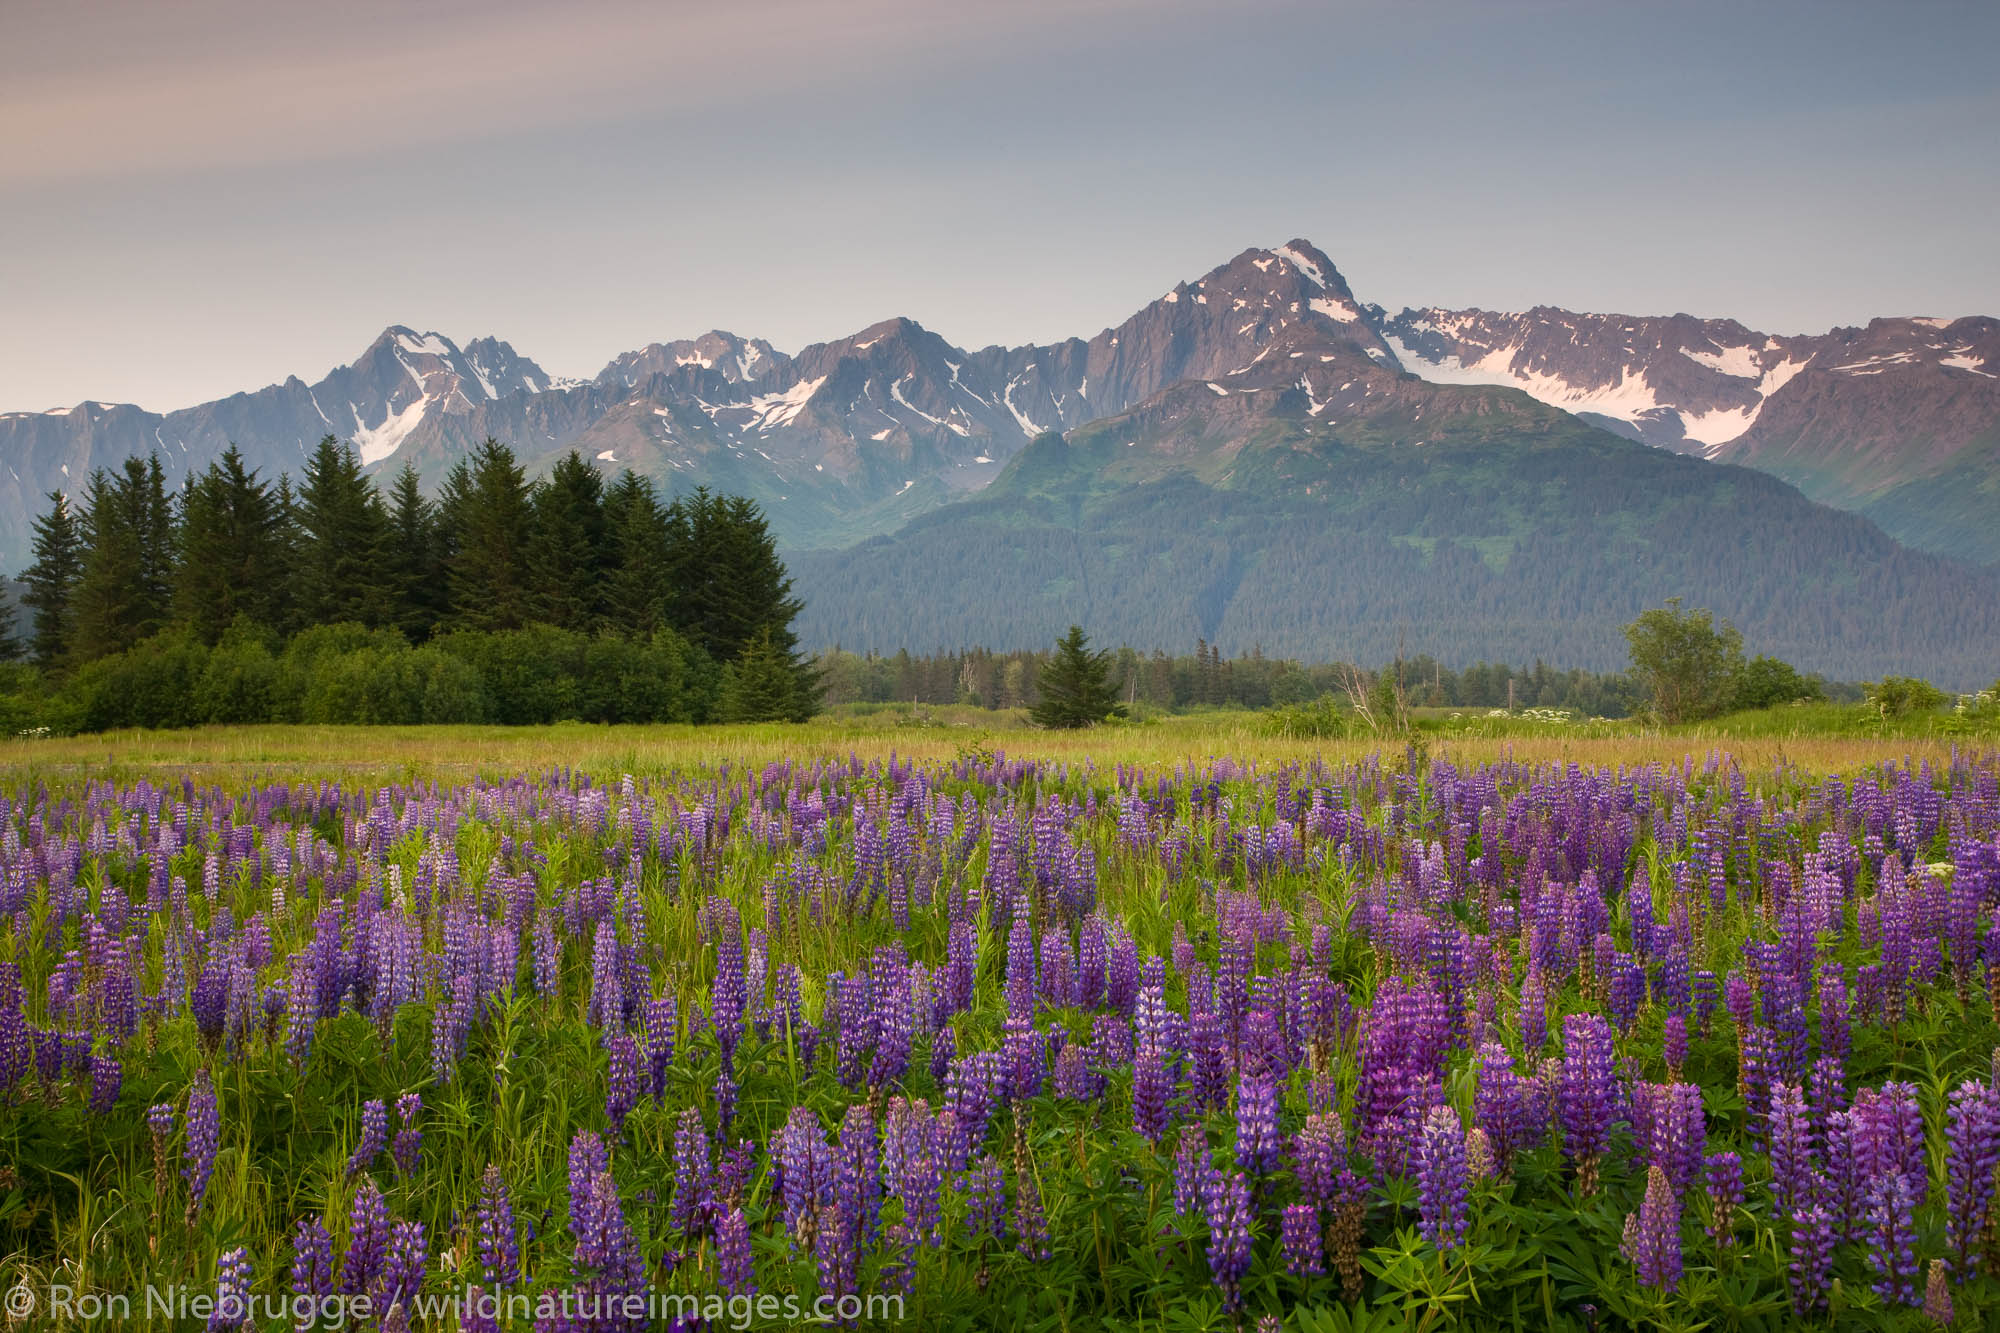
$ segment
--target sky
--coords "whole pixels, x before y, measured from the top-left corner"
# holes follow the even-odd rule
[[[155,3],[0,0],[0,410],[39,410],[96,398],[168,410],[349,362],[389,323],[467,339],[496,334],[557,375],[591,376],[619,351],[721,327],[793,350],[905,314],[965,347],[1089,336],[1245,248],[1304,236],[1329,253],[1364,302],[1731,316],[1768,333],[1817,332],[1877,315],[1999,313],[2000,5],[1446,1],[1185,4],[1178,0],[732,0],[728,3],[201,0]]]

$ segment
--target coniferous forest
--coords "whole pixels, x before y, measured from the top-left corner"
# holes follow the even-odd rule
[[[803,719],[818,709],[818,679],[790,628],[800,606],[758,505],[702,489],[664,502],[650,482],[628,471],[609,483],[574,451],[533,484],[510,448],[490,440],[455,467],[434,499],[408,467],[379,489],[350,445],[327,436],[297,477],[263,478],[232,448],[178,491],[169,492],[157,457],[94,473],[76,497],[56,493],[34,526],[33,563],[21,573],[24,632],[9,646],[33,665],[10,669],[0,711],[11,728],[91,729],[229,722],[618,722]]]

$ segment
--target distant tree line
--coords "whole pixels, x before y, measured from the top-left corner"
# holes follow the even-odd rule
[[[1121,647],[1107,654],[1107,678],[1119,702],[1168,712],[1215,706],[1260,709],[1304,702],[1346,690],[1350,668],[1344,663],[1308,663],[1265,655],[1259,649],[1227,658],[1214,645],[1198,640],[1192,653],[1177,655]],[[1035,707],[1043,701],[1038,682],[1053,653],[1024,651],[997,653],[983,649],[925,654],[861,655],[836,648],[819,659],[828,704],[908,702],[931,705],[964,704],[996,709]],[[1535,707],[1571,709],[1590,716],[1625,717],[1644,700],[1643,690],[1628,675],[1552,668],[1539,660],[1529,667],[1482,663],[1454,670],[1421,653],[1365,672],[1371,681],[1380,675],[1399,676],[1411,706],[1454,708]]]
[[[761,511],[751,500],[699,490],[664,503],[650,482],[628,470],[609,484],[574,450],[532,485],[510,449],[490,439],[453,467],[434,500],[408,465],[380,492],[351,447],[328,435],[312,453],[298,481],[261,479],[233,447],[178,491],[168,491],[157,456],[93,474],[77,498],[57,492],[33,529],[33,563],[21,573],[25,634],[0,634],[0,650],[34,664],[8,676],[15,718],[41,712],[68,726],[179,725],[208,721],[682,721],[805,718],[818,708],[818,680],[791,627],[801,607]]]

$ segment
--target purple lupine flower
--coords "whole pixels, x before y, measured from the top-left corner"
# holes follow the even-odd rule
[[[1191,1122],[1183,1125],[1174,1160],[1174,1191],[1176,1212],[1185,1217],[1197,1216],[1208,1187],[1208,1180],[1215,1170],[1204,1130],[1199,1123]]]
[[[1046,1070],[1047,1047],[1042,1035],[1026,1020],[1010,1017],[1004,1021],[1001,1057],[1006,1070],[1006,1082],[1009,1098],[1016,1101],[1029,1100],[1041,1094]]]
[[[1962,1281],[1980,1271],[1979,1244],[1993,1197],[1995,1168],[2000,1165],[2000,1091],[1978,1080],[1966,1080],[1949,1095],[1946,1132],[1946,1237]]]
[[[1531,1059],[1547,1045],[1547,1014],[1544,984],[1539,972],[1531,971],[1523,983],[1519,995],[1517,1023],[1524,1049]]]
[[[334,1293],[336,1268],[332,1237],[318,1216],[307,1215],[299,1219],[292,1236],[291,1290],[295,1295],[316,1301]]]
[[[1870,1261],[1878,1277],[1872,1288],[1887,1301],[1914,1307],[1918,1302],[1916,1279],[1918,1264],[1915,1248],[1915,1194],[1907,1177],[1899,1171],[1889,1171],[1877,1177],[1869,1195]]]
[[[482,1177],[479,1202],[477,1208],[478,1254],[484,1282],[503,1289],[514,1287],[520,1276],[520,1252],[510,1191],[498,1166],[490,1163]]]
[[[942,1243],[943,1231],[941,1202],[942,1170],[937,1143],[938,1123],[920,1110],[906,1127],[896,1183],[904,1208],[903,1223],[912,1245],[925,1244],[935,1247]]]
[[[1674,1012],[1664,1019],[1662,1041],[1663,1057],[1669,1071],[1669,1077],[1677,1081],[1681,1072],[1685,1066],[1688,1054],[1688,1036],[1685,1016]]]
[[[741,1207],[732,1207],[719,1218],[716,1229],[717,1279],[720,1286],[732,1296],[747,1296],[756,1294],[753,1253],[747,1221]]]
[[[1245,1074],[1238,1079],[1235,1157],[1237,1163],[1255,1178],[1275,1170],[1282,1157],[1278,1126],[1278,1110],[1275,1086],[1267,1074]]]
[[[1904,1176],[1912,1197],[1912,1207],[1924,1204],[1928,1185],[1924,1124],[1913,1084],[1891,1081],[1876,1089],[1859,1090],[1850,1111],[1851,1147],[1860,1176],[1865,1180],[1876,1180],[1890,1173]]]
[[[109,1053],[97,1053],[90,1056],[90,1092],[88,1106],[92,1114],[101,1115],[109,1113],[116,1104],[122,1085],[122,1064]]]
[[[666,1090],[666,1079],[674,1057],[678,1016],[675,996],[669,993],[648,1000],[642,1014],[648,1092],[656,1099],[662,1098]]]
[[[624,983],[620,963],[620,951],[614,923],[608,918],[597,923],[593,940],[591,986],[586,1018],[591,1025],[606,1030],[623,1025]]]
[[[392,1227],[383,1261],[369,1292],[374,1309],[387,1313],[402,1308],[406,1315],[425,1278],[427,1267],[427,1241],[423,1223],[415,1221],[401,1221]]]
[[[713,1089],[713,1094],[717,1109],[719,1131],[726,1133],[734,1121],[738,1088],[729,1061],[725,1059],[720,1063]]]
[[[238,1246],[224,1253],[218,1261],[217,1290],[213,1310],[206,1323],[206,1333],[219,1333],[223,1330],[243,1328],[249,1323],[251,1266],[246,1247]]]
[[[192,1219],[199,1211],[210,1179],[219,1146],[220,1125],[216,1094],[211,1076],[206,1069],[198,1070],[189,1094],[182,1173],[189,1190],[188,1218]]]
[[[370,1099],[362,1106],[360,1137],[347,1163],[347,1174],[354,1175],[366,1171],[387,1147],[388,1135],[388,1118],[386,1104],[381,1099]]]
[[[570,1211],[569,1227],[573,1235],[580,1235],[590,1228],[591,1186],[596,1176],[608,1170],[608,1153],[602,1138],[589,1130],[579,1130],[572,1140],[567,1158],[567,1180]]]
[[[397,1101],[397,1110],[400,1127],[391,1146],[391,1154],[400,1174],[407,1178],[415,1175],[420,1164],[422,1138],[418,1120],[421,1110],[421,1095],[413,1091],[402,1094]]]
[[[1288,1272],[1297,1276],[1315,1276],[1325,1272],[1323,1243],[1317,1208],[1307,1203],[1287,1205],[1281,1216],[1281,1242]]]
[[[606,1088],[606,1116],[613,1135],[622,1133],[626,1118],[638,1103],[642,1090],[642,1076],[638,1046],[630,1034],[618,1030],[605,1039],[608,1056]]]
[[[1055,1065],[1054,1091],[1058,1099],[1070,1101],[1094,1101],[1100,1094],[1098,1077],[1088,1069],[1084,1046],[1075,1042],[1068,1042],[1064,1048]]]
[[[856,1272],[862,1240],[867,1224],[867,1180],[872,1177],[872,1154],[862,1153],[857,1138],[847,1136],[834,1154],[831,1206],[819,1216],[812,1241],[821,1293],[837,1297],[855,1292]]]
[[[1772,1172],[1771,1190],[1774,1214],[1790,1216],[1812,1203],[1811,1182],[1816,1174],[1811,1129],[1803,1094],[1796,1085],[1779,1083],[1772,1090],[1767,1140]]]
[[[963,1186],[967,1196],[966,1225],[968,1238],[976,1244],[982,1244],[989,1239],[997,1240],[1003,1238],[1006,1212],[1006,1193],[1004,1172],[1000,1164],[988,1155],[983,1155],[966,1173]]]
[[[372,1177],[364,1176],[350,1203],[347,1248],[340,1275],[340,1290],[344,1295],[363,1295],[371,1292],[381,1272],[388,1250],[391,1237],[391,1221],[386,1203]]]
[[[692,1236],[701,1229],[709,1211],[713,1186],[709,1139],[699,1111],[689,1106],[682,1111],[677,1123],[674,1142],[675,1183],[671,1213],[672,1225],[684,1235]]]
[[[1843,974],[1838,968],[1829,966],[1822,974],[1819,990],[1820,1026],[1819,1036],[1822,1054],[1844,1061],[1850,1053],[1849,1021],[1850,1017],[1848,994]]]
[[[561,942],[556,932],[554,920],[549,910],[538,911],[532,930],[532,980],[537,995],[553,998],[559,994],[561,967]]]
[[[1328,1111],[1309,1115],[1293,1142],[1294,1176],[1302,1198],[1316,1209],[1333,1205],[1336,1178],[1345,1156],[1345,1132],[1337,1113]]]
[[[591,1180],[587,1229],[578,1233],[574,1253],[575,1266],[591,1274],[587,1289],[600,1305],[605,1298],[632,1295],[642,1291],[645,1279],[645,1264],[624,1213],[611,1172],[602,1170]],[[618,1318],[599,1321],[596,1326],[618,1329],[644,1326]]]
[[[1660,1166],[1649,1167],[1647,1188],[1639,1211],[1626,1217],[1622,1251],[1634,1265],[1639,1283],[1670,1294],[1677,1289],[1683,1269],[1680,1235],[1681,1206]]]
[[[1457,1113],[1448,1107],[1433,1107],[1424,1118],[1417,1154],[1419,1232],[1439,1250],[1456,1249],[1463,1241],[1467,1225],[1468,1177],[1464,1130]]]
[[[999,1058],[994,1052],[974,1052],[955,1061],[947,1074],[945,1106],[953,1115],[967,1144],[976,1145],[985,1140],[994,1103],[994,1091],[1000,1081]]]
[[[1608,1146],[1617,1100],[1612,1033],[1602,1017],[1594,1014],[1570,1014],[1563,1021],[1565,1055],[1558,1087],[1558,1106],[1564,1133],[1563,1152],[1577,1167],[1581,1193],[1588,1195],[1596,1191],[1600,1161]]]
[[[1029,1023],[1033,1021],[1037,988],[1035,948],[1031,925],[1024,915],[1015,917],[1010,933],[1004,995],[1007,1018]]]
[[[713,1193],[719,1205],[736,1206],[743,1198],[745,1186],[753,1169],[756,1149],[752,1141],[740,1140],[719,1153]]]
[[[1735,1152],[1719,1152],[1706,1157],[1704,1169],[1704,1184],[1709,1203],[1710,1220],[1709,1234],[1719,1248],[1728,1249],[1734,1247],[1735,1214],[1745,1196],[1741,1157]]]
[[[718,1044],[726,1060],[733,1054],[742,1032],[742,1022],[747,1005],[747,988],[744,945],[741,922],[733,903],[725,899],[710,899],[717,926],[716,945],[716,969],[711,988],[711,1020]]]
[[[1166,1131],[1169,1123],[1169,1102],[1172,1090],[1172,1079],[1159,1049],[1151,1045],[1143,1045],[1134,1057],[1132,1088],[1132,1111],[1135,1130],[1150,1142],[1157,1144]]]
[[[1207,1256],[1213,1278],[1224,1294],[1226,1309],[1235,1310],[1241,1305],[1241,1281],[1249,1269],[1252,1239],[1249,1231],[1251,1216],[1249,1184],[1243,1171],[1216,1172],[1209,1179],[1203,1202],[1210,1234]]]
[[[1825,1207],[1815,1204],[1799,1211],[1792,1221],[1788,1277],[1795,1313],[1803,1317],[1824,1306],[1831,1278],[1835,1236],[1831,1218]]]

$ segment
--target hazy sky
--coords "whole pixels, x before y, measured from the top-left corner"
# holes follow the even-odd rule
[[[617,351],[720,326],[792,349],[904,313],[965,346],[1089,335],[1244,248],[1304,235],[1330,253],[1363,301],[1728,315],[1775,332],[1817,331],[1881,314],[1999,313],[2000,5],[1907,3],[1188,3],[1084,0],[479,4],[453,0],[131,3],[0,0],[0,409],[39,409],[94,398],[174,408],[349,361],[388,323],[506,339],[556,374],[592,375]]]

